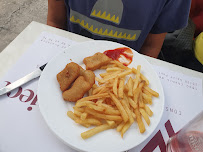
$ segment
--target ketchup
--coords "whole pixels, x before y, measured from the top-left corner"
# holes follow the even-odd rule
[[[133,54],[130,48],[124,47],[120,48],[117,48],[113,50],[108,50],[103,53],[114,60],[120,61],[122,63],[126,66],[127,66],[132,62]]]

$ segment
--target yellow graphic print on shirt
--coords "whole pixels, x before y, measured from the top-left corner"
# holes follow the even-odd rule
[[[100,22],[90,18],[71,9],[70,10],[70,21],[73,23],[78,24],[85,29],[93,34],[100,36],[105,37],[120,39],[131,41],[136,41],[138,38],[141,32],[140,30],[131,30],[117,27],[120,23],[122,18],[123,8],[123,4],[121,0],[98,0],[93,7],[90,16],[98,18],[109,21],[115,23],[115,26],[106,24]]]
[[[119,24],[122,17],[123,9],[123,5],[122,0],[98,0],[95,4],[92,10],[91,15],[92,16],[106,20],[110,21],[114,23]]]

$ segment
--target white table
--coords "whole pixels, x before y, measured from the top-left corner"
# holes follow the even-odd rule
[[[32,22],[29,26],[24,29],[16,38],[16,39],[7,46],[0,54],[0,80],[8,71],[18,60],[34,42],[39,36],[43,31],[47,32],[61,36],[77,42],[82,42],[86,41],[91,40],[91,39],[81,36],[65,31],[55,28],[45,25],[36,22]],[[184,74],[184,75],[198,78],[202,80],[203,80],[203,73],[198,72],[185,68],[172,64],[156,59],[150,57],[144,56],[151,64],[166,68],[166,69],[170,69],[172,71]]]

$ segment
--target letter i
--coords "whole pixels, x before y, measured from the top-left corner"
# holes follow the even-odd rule
[[[33,100],[30,105],[36,105],[37,99],[37,94]],[[30,111],[32,110],[32,107],[28,107],[27,110]]]

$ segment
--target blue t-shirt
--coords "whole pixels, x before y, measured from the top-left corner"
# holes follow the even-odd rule
[[[171,32],[178,29],[185,27],[187,24],[190,6],[191,0],[64,0],[67,8],[67,27],[69,31],[85,36],[95,39],[116,41],[116,42],[124,44],[138,51],[139,51],[149,33],[157,34],[167,32]]]

